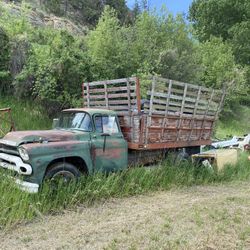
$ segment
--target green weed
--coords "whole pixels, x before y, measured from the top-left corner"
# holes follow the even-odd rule
[[[218,123],[218,124],[215,135],[218,138],[229,138],[235,135],[236,135],[240,136],[245,134],[250,133],[250,115],[249,117],[250,112],[250,108],[247,106],[240,106],[239,110],[229,117],[223,117]]]
[[[30,130],[43,129],[47,129],[51,128],[52,122],[46,114],[45,110],[40,106],[38,104],[31,101],[24,101],[16,100],[12,97],[6,97],[0,96],[0,109],[10,107],[12,110],[13,119],[14,121],[16,130]]]

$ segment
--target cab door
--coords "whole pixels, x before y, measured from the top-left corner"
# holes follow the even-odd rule
[[[127,156],[128,152],[127,147],[127,143],[122,134],[120,128],[118,124],[117,117],[114,115],[101,114],[97,114],[93,116],[95,128],[94,132],[91,135],[91,153],[94,169],[96,171],[108,172],[121,170],[127,168]]]

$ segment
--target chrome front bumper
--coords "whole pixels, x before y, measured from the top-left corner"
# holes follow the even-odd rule
[[[20,157],[12,155],[11,155],[4,153],[0,153],[0,167],[14,171],[15,171],[19,174],[24,175],[31,175],[32,173],[32,169],[31,165],[28,164],[23,162],[23,161]]]
[[[31,175],[32,173],[32,169],[31,165],[28,164],[23,162],[23,161],[20,157],[4,153],[0,153],[0,168],[8,169],[12,171],[14,171],[21,175]],[[25,181],[22,180],[17,178],[6,175],[6,177],[8,177],[12,179],[16,184],[19,189],[29,193],[37,193],[39,188],[39,186],[38,184]]]
[[[31,183],[29,182],[23,181],[19,179],[14,178],[16,185],[17,183],[18,188],[22,190],[23,191],[30,193],[37,193],[39,189],[39,185],[35,183]]]

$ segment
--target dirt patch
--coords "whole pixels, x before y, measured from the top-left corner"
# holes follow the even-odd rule
[[[0,232],[1,242],[0,249],[239,249],[250,249],[250,190],[249,183],[235,183],[228,185],[204,186],[151,194],[146,196],[140,196],[123,199],[114,199],[102,204],[98,204],[92,207],[79,207],[74,211],[67,211],[62,215],[48,216],[26,225],[22,225],[12,231]]]

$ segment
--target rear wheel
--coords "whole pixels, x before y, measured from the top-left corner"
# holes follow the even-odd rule
[[[49,180],[56,184],[57,183],[61,182],[66,184],[72,181],[77,180],[77,178],[79,178],[81,174],[79,170],[73,165],[69,163],[59,162],[60,163],[56,163],[49,167],[45,175],[45,179],[48,180]]]

